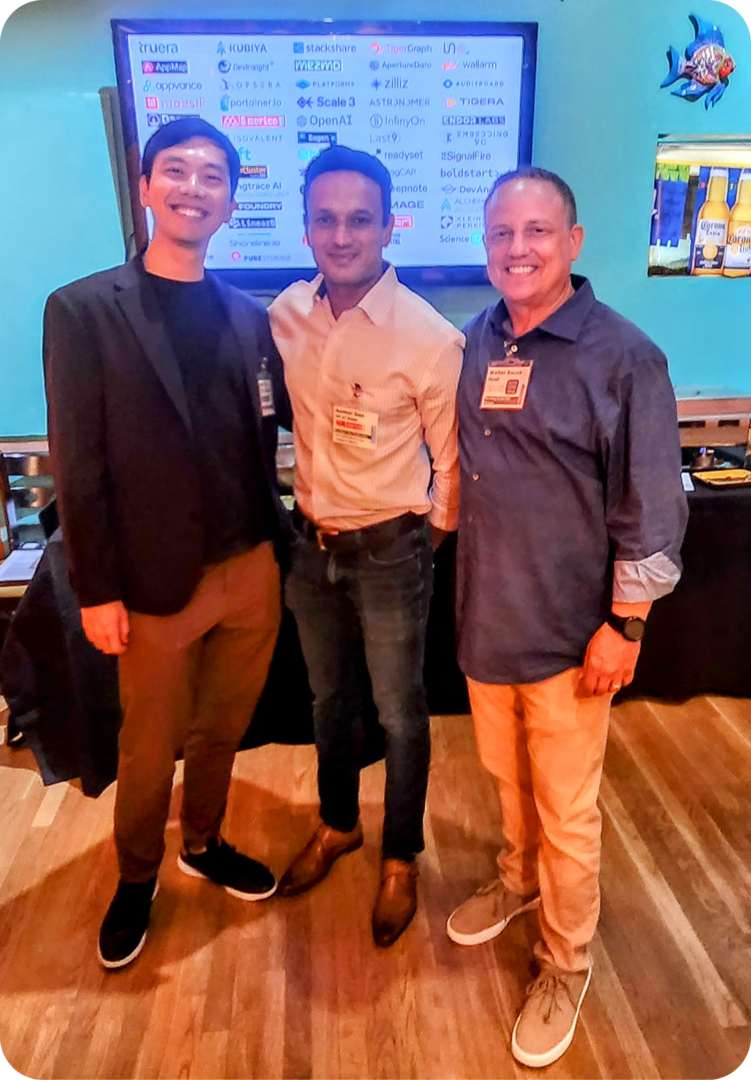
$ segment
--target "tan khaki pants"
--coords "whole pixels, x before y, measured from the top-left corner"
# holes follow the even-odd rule
[[[122,880],[134,883],[147,881],[156,874],[164,852],[164,831],[168,814],[176,754],[184,750],[184,779],[181,823],[186,850],[202,851],[208,839],[218,836],[225,810],[235,752],[246,730],[265,683],[278,632],[281,615],[279,571],[270,541],[207,570],[186,607],[170,617],[130,613],[130,643],[119,664],[120,692],[123,712],[115,810],[115,838]]]
[[[499,857],[501,879],[510,891],[524,895],[540,887],[542,941],[534,948],[538,959],[566,971],[584,971],[590,964],[588,945],[594,935],[600,907],[599,880],[601,817],[597,804],[607,734],[611,696],[577,697],[578,667],[538,683],[519,685],[484,684],[468,679],[469,696],[481,762],[498,780],[506,847]]]

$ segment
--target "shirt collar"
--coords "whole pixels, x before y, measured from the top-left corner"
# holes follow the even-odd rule
[[[575,290],[574,294],[540,324],[528,333],[543,331],[549,334],[572,342],[576,340],[584,322],[596,301],[592,287],[588,279],[580,275],[571,274],[571,283]],[[491,317],[491,323],[495,332],[502,336],[508,336],[508,327],[512,326],[505,302],[502,298],[495,308]]]
[[[394,267],[386,262],[386,270],[380,278],[356,306],[362,309],[371,321],[378,326],[384,325],[392,306],[399,283]],[[325,297],[324,282],[323,274],[318,274],[311,283],[311,312],[316,303],[322,303]]]

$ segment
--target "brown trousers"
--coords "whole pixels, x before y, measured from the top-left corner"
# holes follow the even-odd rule
[[[601,816],[597,805],[612,696],[578,697],[579,667],[537,683],[520,685],[485,684],[468,679],[469,696],[481,762],[498,781],[506,846],[499,859],[501,880],[511,892],[525,896],[539,887],[542,941],[534,948],[539,960],[568,972],[586,970],[590,965],[588,945],[594,935],[600,908],[599,875],[601,840]]]
[[[184,751],[184,778],[181,823],[186,851],[203,851],[208,839],[218,836],[225,810],[234,757],[265,684],[281,620],[280,578],[271,543],[267,542],[206,570],[187,606],[172,616],[153,616],[130,613],[130,642],[119,663],[120,693],[123,712],[115,810],[115,839],[122,880],[137,884],[155,877],[164,852],[164,832],[168,815],[176,755]]]

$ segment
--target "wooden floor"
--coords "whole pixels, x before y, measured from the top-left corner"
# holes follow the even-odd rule
[[[437,717],[418,917],[394,948],[379,952],[370,939],[370,912],[377,880],[383,773],[379,764],[363,773],[364,848],[342,860],[325,882],[306,896],[251,905],[229,897],[213,885],[181,875],[174,864],[180,838],[173,815],[149,939],[140,959],[120,973],[103,972],[94,955],[97,930],[117,879],[110,833],[113,790],[92,802],[72,784],[43,789],[29,752],[0,747],[0,1043],[10,1063],[27,1076],[66,1078],[492,1078],[517,1077],[712,1078],[726,1075],[742,1062],[750,1045],[749,1002],[751,708],[748,701],[703,697],[678,706],[636,701],[615,708],[601,799],[603,814],[602,918],[593,949],[595,973],[572,1048],[545,1071],[516,1066],[508,1049],[510,1031],[530,976],[531,947],[538,933],[535,913],[522,917],[493,942],[467,950],[448,941],[444,929],[447,913],[492,872],[501,826],[494,787],[479,765],[468,717]],[[308,835],[315,810],[315,761],[312,747],[268,747],[239,755],[226,830],[229,838],[280,872]]]

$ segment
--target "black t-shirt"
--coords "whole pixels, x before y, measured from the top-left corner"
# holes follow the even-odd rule
[[[256,420],[236,338],[229,325],[228,317],[214,284],[207,278],[197,282],[182,282],[146,274],[156,293],[181,373],[193,429],[193,439],[203,501],[206,536],[205,556],[207,563],[220,562],[273,537],[275,516],[264,472]]]

